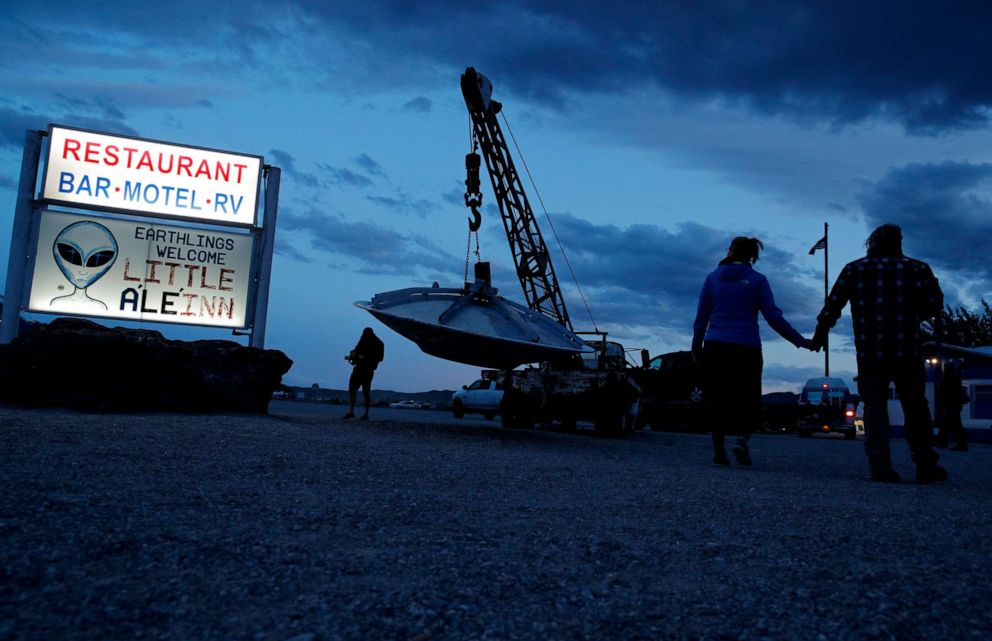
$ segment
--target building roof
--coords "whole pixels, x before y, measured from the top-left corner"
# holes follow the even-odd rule
[[[943,343],[937,343],[928,341],[925,346],[936,350],[938,354],[944,354],[948,353],[962,357],[966,357],[975,359],[992,361],[992,346],[981,346],[969,348]]]

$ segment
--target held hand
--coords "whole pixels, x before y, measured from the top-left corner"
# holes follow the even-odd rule
[[[815,352],[819,352],[823,346],[819,344],[814,340],[808,339],[804,339],[803,344],[800,346],[803,348]]]
[[[826,343],[828,332],[829,330],[822,326],[818,325],[813,337],[810,342],[812,343],[812,350],[818,352],[823,348]]]

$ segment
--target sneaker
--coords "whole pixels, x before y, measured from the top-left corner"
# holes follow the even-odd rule
[[[369,416],[366,414],[364,415],[362,415],[359,420],[365,421],[369,420]]]
[[[715,455],[713,459],[712,465],[715,467],[730,467],[730,461],[725,453],[722,452]]]
[[[872,472],[871,477],[872,482],[889,483],[897,483],[901,482],[900,475],[894,470],[890,468],[890,469]]]
[[[737,463],[743,466],[751,466],[752,460],[750,456],[747,442],[742,439],[738,439],[737,443],[730,449],[733,454]]]
[[[350,419],[355,417],[353,416],[355,416],[353,412],[349,411],[341,418],[346,419]]]
[[[935,464],[928,467],[917,467],[916,484],[930,484],[936,482],[948,481],[948,475],[946,469]]]

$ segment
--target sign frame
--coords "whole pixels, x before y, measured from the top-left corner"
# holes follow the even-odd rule
[[[193,327],[207,327],[214,330],[231,329],[234,335],[248,335],[250,347],[264,349],[272,262],[275,244],[281,174],[280,167],[265,164],[262,156],[227,152],[208,148],[164,142],[160,144],[225,153],[232,155],[259,159],[259,173],[255,188],[256,205],[252,215],[253,223],[221,223],[154,212],[127,210],[47,199],[39,191],[39,173],[43,181],[48,170],[47,155],[42,154],[52,129],[56,127],[110,136],[117,135],[51,123],[48,130],[26,129],[25,134],[8,261],[5,296],[0,325],[0,344],[7,344],[19,335],[21,312],[26,310],[35,269],[37,244],[40,234],[39,213],[53,205],[53,212],[119,219],[157,220],[165,224],[171,220],[199,226],[194,228],[226,228],[228,233],[244,234],[251,237],[250,271],[244,331],[228,326],[184,324]],[[85,314],[73,314],[61,311],[31,312],[46,315],[92,317]],[[263,224],[259,226],[259,195],[264,191]],[[152,320],[127,320],[139,324],[156,322],[173,326],[178,324]],[[138,140],[158,141],[127,136],[118,136]],[[59,206],[76,211],[63,211]]]
[[[40,200],[45,203],[80,209],[94,210],[129,215],[135,215],[194,222],[202,224],[250,228],[258,227],[260,199],[265,172],[264,157],[259,155],[239,153],[214,148],[184,144],[120,134],[97,131],[85,128],[69,126],[56,123],[50,123],[47,130],[47,148],[42,157],[40,173],[41,177]],[[221,154],[255,160],[258,164],[258,173],[255,177],[253,195],[254,205],[250,221],[240,222],[235,221],[227,222],[221,220],[161,212],[145,209],[116,207],[56,198],[45,197],[48,186],[49,163],[54,152],[52,148],[53,133],[55,129],[77,132],[158,145],[174,148]]]
[[[253,327],[257,310],[253,304],[255,284],[258,265],[257,236],[249,230],[236,230],[229,227],[223,228],[191,227],[167,223],[154,222],[142,217],[127,218],[99,213],[67,211],[40,206],[35,212],[36,224],[32,225],[30,247],[34,249],[28,258],[23,301],[24,311],[34,314],[95,318],[111,321],[137,323],[156,323],[175,326],[200,327],[218,330],[248,330]],[[147,265],[136,265],[130,280],[137,276],[140,280],[133,280],[141,294],[136,293],[135,305],[141,307],[141,314],[137,317],[96,313],[63,308],[55,309],[32,308],[31,303],[37,277],[38,260],[43,257],[41,252],[37,251],[43,225],[48,214],[52,214],[80,219],[93,219],[119,225],[132,225],[136,227],[163,228],[191,233],[202,232],[241,237],[250,246],[242,252],[248,256],[244,287],[244,294],[240,307],[244,310],[241,324],[224,324],[200,322],[180,322],[167,319],[168,314],[146,317],[145,303],[146,289]],[[152,245],[157,241],[146,239],[149,259]],[[188,277],[193,281],[193,274]]]

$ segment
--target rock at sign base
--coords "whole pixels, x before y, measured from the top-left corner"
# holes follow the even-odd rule
[[[281,387],[281,379],[293,363],[282,351],[257,349],[226,340],[181,341],[165,339],[158,331],[106,327],[85,319],[59,318],[48,324],[36,326],[7,345],[0,346],[0,401],[31,406],[51,406],[104,411],[131,411],[140,410],[190,412],[227,411],[265,413],[273,392]]]

